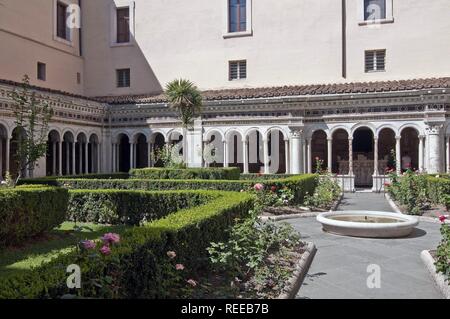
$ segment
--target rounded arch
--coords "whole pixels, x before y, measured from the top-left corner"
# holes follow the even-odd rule
[[[252,133],[256,132],[260,134],[263,138],[267,138],[267,136],[260,128],[256,127],[252,127],[248,129],[247,129],[244,134],[244,138],[248,140],[248,139]]]
[[[145,140],[148,141],[149,139],[146,133],[142,131],[137,131],[132,134],[131,135],[131,140],[133,143],[137,143],[139,138],[143,137],[141,136],[145,137]]]
[[[388,129],[394,132],[395,136],[399,135],[397,127],[391,124],[386,123],[381,125],[376,128],[376,137],[379,138],[379,135],[383,130]]]
[[[398,130],[398,136],[401,136],[402,132],[406,129],[410,128],[415,130],[418,135],[424,135],[424,133],[421,128],[417,124],[413,123],[404,123]]]
[[[82,130],[78,130],[76,134],[76,140],[79,140],[80,138],[84,141],[87,141],[88,139],[88,135],[86,131]]]
[[[270,133],[275,130],[280,131],[282,133],[284,141],[289,139],[289,135],[286,131],[286,130],[279,126],[273,126],[271,127],[270,127],[266,130],[265,137],[268,138]]]
[[[214,128],[212,128],[208,130],[204,133],[204,141],[209,142],[212,136],[213,135],[218,134],[223,142],[225,139],[225,135],[220,129]]]
[[[172,141],[176,141],[178,140],[174,140],[173,137],[174,134],[178,134],[178,135],[183,137],[184,138],[182,130],[178,128],[175,128],[168,131],[167,136],[167,141],[171,142]]]
[[[358,123],[353,126],[352,127],[350,131],[351,131],[351,136],[354,136],[354,133],[358,130],[362,128],[368,129],[372,131],[373,136],[375,136],[376,132],[376,127],[371,123],[366,122],[362,123]]]
[[[99,132],[94,131],[90,131],[88,134],[88,138],[90,142],[92,138],[97,142],[95,143],[101,143],[101,134],[97,133]]]
[[[231,128],[225,132],[224,137],[225,135],[225,140],[228,141],[230,140],[231,135],[238,135],[240,137],[241,141],[245,135],[246,134],[244,134],[236,128]]]
[[[168,141],[168,137],[166,133],[162,130],[158,129],[153,129],[155,130],[152,130],[149,136],[149,139],[148,139],[151,143],[155,143],[155,138],[156,140],[157,136],[162,136],[164,140],[164,142],[166,142]]]
[[[73,141],[75,140],[75,136],[76,136],[73,130],[69,129],[65,129],[62,133],[63,140],[66,140],[67,137],[69,139],[66,141]]]
[[[346,132],[348,136],[351,136],[351,129],[343,125],[339,125],[332,128],[328,131],[328,134],[327,138],[333,138],[333,136],[337,131],[342,130]]]
[[[314,133],[318,131],[322,131],[326,134],[327,138],[330,136],[330,130],[326,124],[317,124],[310,126],[306,131],[306,139],[310,139],[313,137]]]

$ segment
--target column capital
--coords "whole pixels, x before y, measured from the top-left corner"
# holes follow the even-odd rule
[[[400,141],[401,140],[401,136],[395,136],[396,141]]]

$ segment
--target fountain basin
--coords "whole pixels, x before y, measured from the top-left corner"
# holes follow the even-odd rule
[[[374,238],[392,238],[405,237],[411,234],[415,226],[419,224],[418,218],[413,216],[403,215],[396,213],[372,211],[342,211],[336,212],[323,213],[317,216],[317,221],[321,223],[324,231],[335,234],[347,236]]]

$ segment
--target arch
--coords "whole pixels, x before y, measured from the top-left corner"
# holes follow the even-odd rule
[[[133,143],[137,143],[137,139],[141,136],[144,136],[146,140],[149,140],[148,136],[145,132],[141,131],[137,131],[135,132],[129,135],[131,135],[131,140]]]
[[[73,130],[69,129],[65,129],[65,131],[64,129],[61,135],[63,138],[64,139],[65,139],[67,135],[67,137],[72,139],[72,141],[74,140],[76,135],[75,134]]]
[[[226,141],[229,141],[230,137],[230,135],[235,135],[233,134],[239,135],[240,139],[242,140],[245,135],[240,131],[236,128],[231,128],[227,130],[224,135]]]
[[[308,171],[310,172],[314,172],[318,170],[318,163],[317,159],[321,160],[323,164],[320,169],[323,170],[327,169],[328,165],[328,135],[326,131],[322,129],[317,129],[313,131],[313,132],[309,140],[311,143],[311,156],[312,157],[308,158],[309,164]]]
[[[124,137],[122,136],[127,136],[130,141],[131,139],[131,135],[126,131],[117,131],[113,136],[113,140],[112,138],[113,143],[118,144],[120,143],[120,138]]]
[[[150,140],[152,145],[151,152],[150,160],[151,162],[150,166],[157,167],[163,167],[164,163],[160,159],[156,158],[157,152],[163,148],[167,142],[166,136],[163,131],[155,131],[151,134],[151,138]]]
[[[401,167],[400,167],[402,171],[409,169],[417,170],[419,167],[419,141],[420,131],[418,131],[416,127],[408,126],[401,130],[400,137],[401,137],[400,142],[400,159]]]
[[[212,136],[213,135],[217,133],[221,138],[222,141],[226,140],[225,139],[225,134],[220,130],[216,128],[212,128],[210,129],[204,133],[204,141],[206,142],[210,140]]]
[[[125,133],[122,133],[118,134],[117,139],[118,143],[118,167],[120,172],[127,172],[129,171],[131,167],[130,156],[131,151],[130,142],[130,138],[129,134]]]
[[[179,136],[179,142],[181,139],[181,137],[184,138],[183,133],[183,131],[177,128],[173,129],[171,129],[167,134],[167,141],[169,142],[176,141],[178,140],[173,140],[173,136],[171,135],[178,134]]]
[[[166,133],[162,130],[157,129],[153,130],[152,130],[149,136],[149,140],[151,143],[155,143],[155,138],[159,135],[163,136],[165,142],[168,142],[168,137]]]
[[[5,174],[8,169],[8,165],[6,163],[9,159],[8,155],[6,154],[8,139],[9,138],[8,127],[1,122],[0,123],[0,181],[3,180],[4,172]]]
[[[79,140],[80,138],[84,141],[87,141],[88,139],[88,134],[83,130],[79,130],[78,132],[77,130],[76,136],[76,140]]]
[[[306,135],[306,139],[312,139],[313,136],[315,132],[320,131],[324,131],[328,139],[330,135],[330,130],[326,124],[317,124],[308,128],[305,135]]]
[[[21,175],[22,176],[26,176],[26,168],[23,168],[21,172],[20,172],[19,171],[21,166],[23,167],[25,163],[21,162],[20,166],[16,158],[16,154],[17,154],[20,141],[21,138],[26,134],[23,128],[20,131],[19,127],[15,127],[12,131],[11,135],[10,148],[9,161],[10,172],[12,176],[17,177],[20,173]]]
[[[248,140],[249,136],[254,132],[258,132],[263,138],[263,139],[267,138],[267,136],[260,128],[256,127],[252,127],[248,129],[247,129],[244,134],[244,138]]]
[[[353,136],[356,131],[362,128],[366,128],[372,131],[373,136],[375,136],[376,132],[376,130],[375,126],[371,123],[367,122],[362,122],[364,123],[358,123],[354,125],[351,129],[351,136]]]
[[[88,143],[88,159],[87,172],[90,173],[99,173],[101,164],[100,165],[101,152],[100,145],[100,141],[98,135],[95,133],[90,133]]]
[[[421,128],[417,124],[413,123],[405,123],[399,128],[398,132],[398,136],[401,136],[402,132],[406,129],[410,128],[414,129],[417,133],[419,135],[424,135],[424,133]]]
[[[328,138],[332,138],[335,133],[340,130],[343,130],[349,135],[347,136],[351,136],[351,129],[343,125],[339,125],[332,128],[328,131]]]
[[[389,129],[393,131],[396,137],[399,134],[398,131],[397,127],[396,127],[391,124],[389,124],[385,123],[377,127],[376,132],[376,137],[379,137],[380,132],[384,130],[385,129]]]
[[[274,174],[288,173],[288,167],[287,163],[288,157],[286,153],[287,150],[285,141],[288,141],[287,137],[282,129],[278,127],[273,127],[266,131],[266,137],[268,145],[268,157],[269,161],[268,165],[269,173]]]
[[[282,133],[284,141],[289,139],[289,135],[282,127],[278,126],[273,126],[271,127],[270,127],[266,130],[265,137],[268,138],[271,131],[276,130],[280,131]]]
[[[350,133],[348,129],[344,127],[337,127],[330,131],[332,140],[332,172],[337,174],[344,175],[348,174],[349,168],[348,164],[349,158],[349,139]]]
[[[51,129],[48,134],[47,144],[46,161],[46,176],[57,176],[61,171],[59,160],[59,156],[61,151],[60,146],[61,137],[59,132],[55,129]]]
[[[95,131],[89,131],[88,135],[87,135],[88,137],[88,139],[90,142],[93,137],[94,139],[97,143],[101,143],[101,133],[99,133]]]
[[[133,155],[133,167],[136,168],[144,168],[148,166],[150,166],[149,160],[148,145],[148,140],[147,136],[143,133],[136,133],[133,138],[133,144],[134,142],[133,150],[134,154]]]

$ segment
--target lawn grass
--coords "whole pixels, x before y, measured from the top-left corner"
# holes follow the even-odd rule
[[[24,271],[43,264],[60,255],[65,254],[73,250],[78,242],[89,239],[97,239],[105,233],[110,232],[121,233],[128,227],[121,225],[112,226],[89,223],[82,223],[64,222],[61,226],[44,236],[30,240],[20,247],[10,247],[0,251],[0,276],[12,271],[22,270]]]

